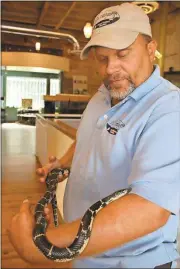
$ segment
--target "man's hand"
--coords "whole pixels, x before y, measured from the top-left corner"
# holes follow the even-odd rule
[[[58,159],[54,156],[49,157],[49,163],[48,163],[44,166],[43,167],[36,170],[36,172],[39,177],[40,182],[45,182],[47,175],[52,169],[57,168],[64,168],[71,167],[71,165],[75,149],[76,145],[76,141],[74,141],[69,148],[65,154],[59,159]],[[68,175],[63,175],[59,177],[59,182],[62,181],[68,177]]]
[[[44,183],[49,172],[55,168],[59,168],[60,167],[60,163],[58,159],[54,156],[50,156],[52,157],[49,157],[49,163],[48,163],[41,168],[38,168],[36,171],[37,175],[41,178],[39,178],[40,182]]]
[[[20,209],[19,213],[14,216],[8,231],[9,239],[16,251],[22,259],[29,263],[36,264],[41,264],[54,266],[54,262],[46,258],[38,249],[35,245],[33,241],[32,236],[33,230],[35,226],[35,220],[30,208],[31,206],[28,200],[24,200],[24,201],[21,206]],[[44,211],[45,211],[45,215],[48,222],[48,226],[52,224],[53,227],[52,211],[50,208],[46,207]]]
[[[35,225],[35,222],[34,217],[30,209],[30,204],[28,200],[24,200],[20,208],[20,209],[19,213],[14,216],[11,223],[10,227],[8,231],[9,238],[12,244],[17,252],[21,257],[27,261],[26,256],[26,251],[27,251],[29,247],[33,245],[32,236],[33,229]],[[31,253],[31,249],[29,249],[29,253]]]
[[[44,166],[40,168],[39,167],[36,171],[37,175],[41,178],[39,178],[40,182],[44,183],[49,172],[56,168],[62,168],[64,167],[60,160],[59,161],[56,157],[52,156],[50,157],[49,158],[49,163],[48,163]],[[59,175],[58,177],[59,181],[60,182],[67,178],[68,176],[68,174],[64,173],[63,175]]]

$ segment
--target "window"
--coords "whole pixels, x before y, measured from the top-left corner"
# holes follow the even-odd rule
[[[53,95],[60,94],[60,80],[58,79],[50,79],[50,95]]]
[[[40,109],[44,107],[44,104],[43,95],[46,95],[47,79],[45,78],[40,78],[20,77],[9,76],[7,77],[6,90],[6,106],[10,107],[14,107],[18,108],[22,107],[22,99],[26,98],[31,99],[33,100],[32,104],[32,108],[35,109]]]

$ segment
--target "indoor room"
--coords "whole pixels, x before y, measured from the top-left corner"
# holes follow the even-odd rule
[[[2,183],[1,268],[180,268],[180,132],[180,1],[1,1],[1,145]]]

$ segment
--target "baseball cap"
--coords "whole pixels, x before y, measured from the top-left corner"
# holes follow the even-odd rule
[[[80,57],[82,60],[87,58],[90,48],[94,46],[100,46],[109,48],[114,49],[123,49],[129,46],[134,42],[137,37],[139,33],[145,34],[152,37],[151,28],[149,18],[141,8],[132,3],[123,3],[123,4],[115,6],[110,7],[103,10],[95,17],[93,27],[92,35],[90,41],[86,45],[81,52]]]

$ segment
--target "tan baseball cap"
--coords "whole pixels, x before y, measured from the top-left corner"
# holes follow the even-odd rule
[[[80,57],[82,60],[87,58],[90,48],[94,46],[100,46],[109,48],[114,49],[123,49],[129,46],[134,42],[137,37],[139,33],[142,33],[152,37],[151,28],[149,18],[141,8],[132,3],[123,3],[123,4],[115,6],[110,7],[103,10],[96,16],[94,21],[92,35],[90,40],[81,52]]]

